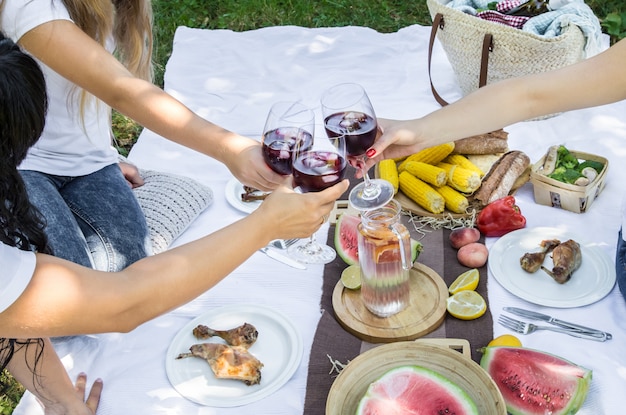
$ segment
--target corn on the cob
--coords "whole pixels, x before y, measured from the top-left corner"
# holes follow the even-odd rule
[[[478,166],[473,163],[466,157],[460,154],[450,154],[442,161],[448,163],[457,165],[472,171],[475,171],[481,178],[486,174]]]
[[[401,172],[403,171],[405,167],[407,162],[412,161],[420,161],[428,164],[435,165],[449,155],[454,149],[454,142],[451,142],[427,148],[416,153],[406,158],[398,167],[398,171]]]
[[[439,187],[445,185],[447,181],[447,173],[444,169],[425,163],[417,161],[409,161],[405,167],[405,171],[422,180],[434,186]]]
[[[462,214],[465,213],[469,205],[468,199],[461,193],[451,187],[447,185],[445,185],[435,189],[443,196],[445,201],[445,205],[448,210],[453,212]]]
[[[398,192],[399,182],[397,166],[395,161],[391,159],[386,159],[379,162],[378,167],[379,177],[390,182],[394,189],[394,194]]]
[[[401,191],[408,197],[415,201],[418,205],[431,212],[437,214],[442,213],[445,208],[445,200],[438,192],[429,185],[409,173],[405,171],[399,174],[399,186]]]
[[[436,165],[448,172],[448,179],[447,184],[459,191],[463,193],[472,193],[480,187],[481,181],[479,175],[475,172],[453,164],[441,162]]]

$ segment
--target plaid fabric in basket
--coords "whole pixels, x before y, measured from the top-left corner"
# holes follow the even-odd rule
[[[518,0],[504,0],[497,3],[496,10],[487,10],[478,12],[476,16],[485,20],[503,24],[520,29],[530,18],[526,16],[513,16],[505,14],[508,11],[520,5],[522,1]]]

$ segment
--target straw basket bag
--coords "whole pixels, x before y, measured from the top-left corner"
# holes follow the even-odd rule
[[[447,6],[448,0],[426,0],[433,22],[430,43],[430,55],[435,38],[439,40],[458,79],[463,95],[467,95],[481,86],[508,78],[546,71],[573,64],[583,58],[585,39],[581,30],[573,24],[563,29],[563,33],[556,37],[543,37],[513,27],[479,18]],[[447,104],[436,91],[431,78],[431,85],[435,98],[443,105]],[[429,74],[430,72],[430,56],[429,57]]]

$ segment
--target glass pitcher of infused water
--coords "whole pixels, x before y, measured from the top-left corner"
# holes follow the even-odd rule
[[[412,266],[410,235],[408,230],[400,221],[401,208],[398,202],[392,200],[382,207],[361,213],[361,222],[358,226],[358,254],[361,271],[361,299],[368,310],[379,317],[387,317],[402,311],[409,303],[410,296],[409,285],[409,273]]]

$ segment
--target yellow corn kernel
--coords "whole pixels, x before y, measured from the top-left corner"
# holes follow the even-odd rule
[[[447,173],[444,169],[425,163],[417,161],[410,161],[405,165],[405,170],[420,179],[434,186],[439,187],[445,185],[447,181]]]
[[[461,193],[446,184],[436,189],[443,197],[445,201],[445,205],[448,210],[452,212],[462,214],[466,213],[466,211],[469,205],[468,199]]]
[[[453,151],[455,146],[454,142],[451,142],[427,148],[416,153],[406,158],[398,167],[398,171],[401,172],[403,171],[405,167],[407,162],[412,161],[420,161],[428,164],[435,165],[449,155]]]
[[[405,171],[399,174],[399,186],[401,191],[408,197],[414,201],[420,206],[429,211],[436,214],[442,213],[445,208],[445,199],[436,190],[426,183]]]
[[[450,154],[442,161],[448,163],[457,165],[472,171],[475,171],[481,178],[486,174],[480,168],[473,163],[466,157],[460,154]]]
[[[448,179],[447,184],[459,191],[463,193],[472,193],[480,187],[481,179],[477,173],[454,164],[441,162],[436,165],[448,172]]]
[[[379,177],[390,182],[394,189],[394,194],[398,192],[399,182],[397,166],[395,161],[391,159],[386,159],[379,162],[378,167]]]

